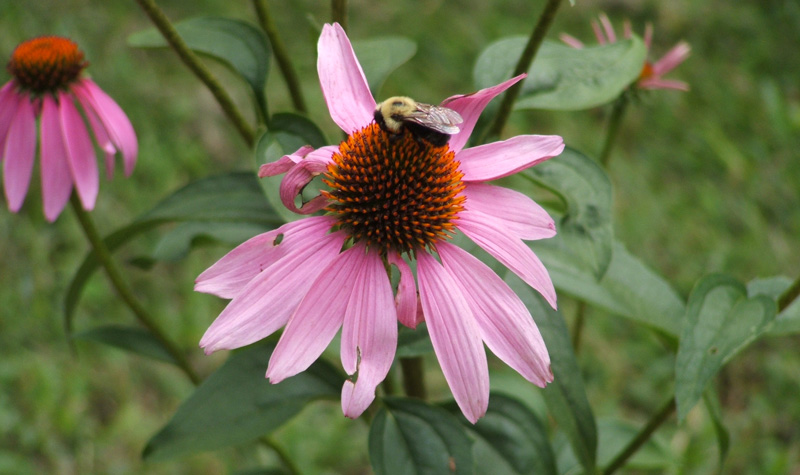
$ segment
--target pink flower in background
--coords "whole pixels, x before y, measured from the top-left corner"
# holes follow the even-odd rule
[[[7,68],[13,79],[0,88],[0,158],[3,162],[3,184],[9,209],[14,213],[20,209],[27,193],[33,168],[37,145],[37,118],[39,122],[38,136],[44,213],[48,221],[54,221],[62,211],[74,187],[84,208],[90,211],[94,207],[98,191],[98,168],[93,144],[83,117],[88,120],[98,145],[105,153],[106,171],[109,178],[113,175],[115,153],[120,152],[123,158],[125,175],[131,175],[138,152],[136,135],[130,122],[120,107],[91,80],[80,75],[87,64],[76,43],[64,38],[48,36],[32,39],[21,44],[14,51]],[[82,115],[75,103],[81,105]]]
[[[663,77],[687,59],[692,48],[686,41],[681,41],[656,62],[646,61],[636,83],[637,87],[643,89],[670,89],[688,91],[690,86],[683,81],[664,79]],[[592,21],[592,28],[600,45],[617,42],[617,37],[609,19],[605,14],[601,14],[599,18],[600,22]],[[560,37],[563,42],[575,48],[584,48],[583,42],[563,32]],[[648,51],[650,51],[653,31],[652,24],[648,23],[645,28],[644,41]],[[632,33],[631,23],[627,19],[623,25],[623,36],[626,40],[631,37]]]
[[[489,393],[489,373],[484,345],[528,380],[542,387],[553,379],[546,347],[528,310],[508,285],[485,264],[448,240],[460,231],[534,288],[555,308],[556,294],[546,268],[523,241],[555,236],[554,222],[540,206],[521,193],[485,182],[513,174],[562,153],[562,137],[527,135],[466,149],[465,145],[481,113],[490,100],[524,77],[519,77],[469,95],[452,96],[442,104],[463,116],[459,131],[442,147],[414,136],[406,126],[398,135],[385,131],[373,119],[376,104],[344,29],[335,24],[324,26],[318,45],[318,74],[332,119],[349,135],[340,145],[315,149],[307,146],[259,169],[260,177],[285,173],[280,190],[283,203],[296,213],[307,214],[324,209],[327,215],[303,218],[251,239],[231,251],[197,278],[195,290],[233,299],[205,333],[200,343],[207,353],[249,345],[285,327],[270,360],[266,375],[275,384],[310,367],[342,328],[340,353],[343,367],[350,376],[342,390],[342,410],[347,417],[358,417],[374,400],[376,387],[386,376],[395,357],[398,321],[412,329],[425,320],[436,355],[454,396],[466,418],[475,423],[486,411]],[[329,189],[298,208],[295,199],[312,178],[322,174]],[[399,272],[398,288],[394,291],[389,273]],[[407,260],[416,260],[415,274]]]

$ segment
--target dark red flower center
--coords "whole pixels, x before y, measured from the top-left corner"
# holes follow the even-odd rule
[[[22,43],[15,49],[9,62],[7,68],[9,72],[15,79],[18,85],[35,93],[41,93],[54,91],[67,85],[78,77],[80,73],[88,64],[77,44],[68,39],[54,36],[45,36],[32,39]]]
[[[326,210],[337,216],[337,227],[346,231],[355,242],[362,241],[377,248],[384,254],[392,251],[403,253],[426,248],[434,249],[437,241],[451,237],[455,227],[454,221],[462,210],[465,197],[461,193],[464,188],[458,162],[454,160],[455,155],[448,145],[436,146],[404,129],[401,134],[391,134],[383,130],[374,122],[364,128],[351,134],[340,146],[326,172],[324,181],[332,190],[323,192],[331,201]]]

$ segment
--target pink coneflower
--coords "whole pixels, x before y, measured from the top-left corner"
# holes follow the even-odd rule
[[[341,361],[349,376],[342,390],[342,410],[347,417],[357,417],[373,402],[376,386],[386,377],[395,356],[398,322],[412,328],[424,320],[443,373],[462,412],[473,423],[486,412],[489,393],[488,365],[483,344],[528,380],[542,387],[553,379],[547,349],[528,310],[507,284],[484,263],[448,241],[456,231],[464,234],[539,291],[554,308],[557,298],[546,268],[523,241],[555,236],[554,222],[538,204],[519,192],[484,182],[510,175],[561,153],[564,147],[562,137],[526,135],[472,148],[463,149],[486,103],[523,77],[471,94],[451,97],[442,104],[463,116],[460,132],[441,147],[416,138],[405,128],[400,136],[386,132],[372,120],[376,104],[344,29],[335,24],[324,26],[318,45],[318,74],[332,119],[350,136],[338,146],[306,147],[260,168],[260,177],[286,173],[281,185],[282,200],[288,208],[305,215],[323,209],[327,215],[304,218],[255,237],[234,249],[198,277],[195,290],[233,299],[205,333],[200,343],[207,353],[249,345],[286,326],[271,357],[266,375],[275,384],[306,369],[327,347],[341,326]],[[313,177],[322,174],[329,189],[298,208],[294,198]],[[396,293],[391,285],[390,272],[400,272]],[[416,284],[408,261],[416,261]]]
[[[691,50],[690,46],[686,41],[681,41],[669,51],[660,59],[654,63],[647,59],[636,82],[637,87],[643,89],[670,89],[688,91],[690,86],[683,81],[663,79],[664,75],[671,71],[688,58]],[[599,22],[592,20],[592,27],[599,44],[615,43],[617,39],[614,29],[607,15],[599,14]],[[560,37],[563,42],[575,48],[584,48],[583,42],[563,32]],[[653,29],[652,24],[648,23],[645,27],[644,40],[648,52],[650,51]],[[623,36],[626,40],[632,36],[632,30],[630,21],[625,20],[623,27]]]
[[[46,36],[32,39],[20,44],[13,53],[7,68],[13,79],[0,88],[0,160],[4,161],[3,168],[3,182],[9,209],[14,213],[20,209],[27,193],[33,168],[37,137],[37,118],[39,122],[39,146],[44,214],[49,221],[54,221],[62,211],[72,191],[73,183],[84,209],[93,210],[98,192],[98,171],[93,143],[88,132],[84,118],[88,119],[98,145],[105,153],[106,171],[109,178],[113,175],[115,152],[120,151],[123,158],[125,175],[130,175],[135,164],[138,148],[136,136],[130,122],[120,107],[91,80],[80,75],[87,64],[76,43],[62,37]],[[77,109],[76,102],[80,104],[83,114]]]

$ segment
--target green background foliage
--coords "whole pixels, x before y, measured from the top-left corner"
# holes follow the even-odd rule
[[[723,271],[746,283],[755,278],[787,274],[792,279],[800,268],[800,8],[795,1],[578,2],[573,8],[563,4],[549,39],[564,31],[587,42],[594,43],[588,21],[605,10],[616,26],[627,16],[639,33],[647,20],[655,24],[654,53],[657,58],[682,38],[692,44],[692,57],[671,75],[691,84],[691,93],[661,91],[643,95],[629,108],[609,169],[613,188],[614,239],[674,285],[683,302],[703,275]],[[72,213],[68,209],[53,226],[42,215],[39,182],[35,175],[25,206],[19,216],[0,210],[0,246],[5,251],[0,269],[0,472],[213,473],[275,463],[273,453],[246,446],[169,461],[142,461],[145,442],[167,423],[192,386],[173,367],[89,341],[67,341],[60,310],[70,280],[88,250]],[[104,234],[133,221],[170,193],[196,179],[226,171],[252,171],[252,156],[207,90],[167,51],[127,47],[128,35],[151,27],[135,2],[89,2],[84,0],[0,2],[0,57],[7,57],[19,42],[40,34],[64,35],[78,41],[91,64],[89,73],[127,112],[140,138],[140,157],[133,177],[102,182],[97,208],[92,214]],[[453,94],[471,91],[474,63],[487,45],[507,36],[528,35],[541,2],[349,2],[350,36],[355,42],[380,35],[402,35],[416,42],[416,56],[386,79],[378,98],[404,93],[431,104]],[[722,408],[722,422],[731,431],[726,472],[789,473],[800,468],[797,335],[758,341],[728,364],[714,381]],[[662,402],[674,376],[675,353],[668,350],[662,338],[635,321],[647,317],[613,318],[614,307],[588,308],[584,344],[577,358],[593,412],[601,420],[614,416],[615,422],[598,425],[602,461],[604,433],[622,433],[621,419],[640,426]],[[136,293],[159,311],[160,324],[188,352],[192,362],[205,376],[221,365],[227,354],[205,355],[196,347],[202,332],[224,306],[223,300],[191,291],[195,277],[230,247],[202,247],[180,262],[153,262],[151,258],[168,228],[149,231],[118,252]],[[369,466],[367,425],[343,419],[338,402],[317,402],[272,435],[296,460],[303,473],[363,473]],[[314,67],[319,24],[329,20],[328,4],[304,0],[299,2],[269,2],[301,79],[313,120],[332,142],[341,134],[327,115]],[[700,405],[680,425],[668,424],[638,457],[641,469],[667,448],[673,455],[668,470],[676,473],[707,473],[716,467],[715,420]],[[561,134],[567,144],[593,157],[600,150],[608,107],[588,111],[515,111],[505,133]],[[76,329],[132,322],[100,273],[91,277],[74,315]],[[255,22],[249,3],[177,0],[159,2],[173,21],[212,14]],[[540,391],[491,358],[493,390],[512,392],[531,412],[546,416],[546,402]],[[255,115],[244,81],[220,65],[207,61],[246,114]],[[273,64],[266,84],[270,112],[291,110],[291,103]],[[431,393],[439,399],[450,397],[435,359],[426,360]],[[576,306],[567,295],[560,295],[560,310],[570,320]],[[635,311],[641,302],[615,301]],[[576,456],[556,446],[556,458]],[[408,412],[400,401],[393,411]]]

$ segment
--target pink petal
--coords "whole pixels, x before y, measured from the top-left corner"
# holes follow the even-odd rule
[[[41,162],[40,166],[44,213],[47,220],[51,222],[55,221],[65,206],[72,191],[71,175],[67,159],[67,151],[64,143],[59,116],[58,106],[51,95],[47,94],[43,98],[43,104],[41,116],[40,149]]]
[[[20,97],[15,91],[15,85],[14,81],[8,81],[0,90],[0,162],[3,158],[2,152],[5,147],[5,141],[17,109],[17,104]]]
[[[592,20],[591,25],[594,33],[600,45],[604,45],[608,42],[603,31],[600,26],[596,21]]]
[[[341,340],[341,358],[344,369],[351,377],[344,383],[341,402],[344,415],[351,418],[357,417],[366,410],[375,398],[375,389],[385,378],[393,362],[397,345],[397,313],[394,305],[391,285],[381,258],[374,249],[366,255],[363,266],[353,282],[354,289],[345,311]],[[365,253],[365,246],[356,244],[354,252]]]
[[[67,160],[78,195],[84,208],[91,211],[94,207],[99,186],[98,170],[93,146],[84,122],[73,102],[71,96],[64,92],[59,92],[59,106],[60,120],[64,143],[67,151]]]
[[[651,90],[658,89],[668,89],[684,91],[690,91],[690,86],[685,82],[677,80],[662,79],[657,77],[652,77],[639,81],[637,84],[638,88]]]
[[[314,243],[310,236],[307,240],[308,245],[280,259],[270,267],[270,272],[262,272],[255,276],[228,305],[207,330],[200,342],[200,346],[209,354],[220,349],[232,349],[247,345],[263,338],[285,325],[307,291],[326,265],[338,256],[345,237],[341,232],[318,236]]]
[[[10,125],[2,153],[4,161],[3,170],[4,187],[9,209],[13,212],[18,212],[24,201],[29,185],[33,166],[36,147],[36,125],[33,106],[27,97],[20,97],[17,101],[16,110],[13,116],[13,120]]]
[[[647,22],[645,26],[645,30],[643,40],[645,44],[647,52],[651,48],[653,32],[653,27],[652,23]]]
[[[259,178],[263,178],[277,175],[285,173],[292,168],[310,153],[314,151],[314,148],[308,145],[305,145],[292,154],[282,156],[278,161],[262,164],[259,168],[258,174]]]
[[[335,224],[335,220],[326,216],[320,216],[303,219],[286,224],[275,230],[255,236],[235,248],[197,277],[194,291],[213,294],[223,298],[235,298],[255,276],[267,269],[284,256],[304,247],[311,246]],[[274,242],[280,238],[279,245]]]
[[[554,221],[545,210],[530,198],[522,193],[503,187],[477,183],[468,183],[463,193],[467,198],[465,205],[465,210],[460,214],[477,212],[482,214],[474,220],[485,220],[485,224],[495,223],[494,225],[522,239],[533,240],[552,237],[556,234]]]
[[[468,237],[516,274],[531,287],[540,292],[552,307],[556,309],[556,293],[548,272],[542,263],[529,247],[516,237],[508,235],[502,230],[480,221],[473,220],[473,215],[463,212],[459,217],[458,226]]]
[[[413,274],[409,266],[402,257],[391,252],[388,256],[388,262],[396,266],[400,273],[400,279],[397,290],[396,301],[397,316],[399,321],[404,325],[410,328],[415,329],[418,324],[422,322],[422,314],[418,311],[417,292]]]
[[[316,196],[307,202],[303,202],[299,208],[295,205],[295,200],[298,196],[302,199],[301,193],[307,184],[320,174],[325,172],[327,168],[327,164],[323,162],[315,160],[305,159],[290,169],[285,175],[280,184],[280,195],[281,201],[287,209],[299,214],[311,214],[324,208],[328,204],[328,199],[321,194]]]
[[[266,375],[272,383],[277,383],[306,369],[318,358],[333,338],[344,320],[346,312],[359,282],[357,278],[360,274],[367,258],[362,247],[357,246],[339,254],[326,266],[321,266],[322,270],[312,284],[289,321],[270,359]]]
[[[656,76],[660,76],[665,74],[672,70],[687,59],[690,55],[691,49],[690,45],[685,42],[680,42],[653,65],[653,74]]]
[[[107,133],[106,130],[101,121],[93,109],[84,107],[84,111],[85,115],[88,119],[97,143],[104,152],[104,160],[106,172],[106,176],[108,180],[112,180],[115,167],[115,162],[114,157],[117,151]]]
[[[626,40],[631,38],[633,33],[631,23],[629,19],[625,19],[623,23],[623,36]]]
[[[498,85],[465,95],[457,95],[449,98],[442,102],[442,105],[454,110],[460,114],[464,121],[459,126],[460,132],[450,138],[449,147],[457,153],[462,149],[467,142],[481,113],[488,103],[495,97],[527,76],[525,73],[516,77],[510,79]]]
[[[451,274],[426,252],[421,252],[417,254],[418,262],[417,269],[421,301],[431,341],[445,377],[458,405],[467,419],[474,423],[485,414],[488,405],[489,389],[489,377],[486,356],[482,343],[479,329],[465,297]]]
[[[492,180],[510,175],[560,154],[564,148],[563,138],[559,136],[533,135],[521,135],[504,140],[462,150],[456,154],[456,160],[461,162],[460,169],[464,174],[463,181],[475,181],[479,182]]]
[[[570,35],[565,33],[561,33],[559,37],[564,43],[571,47],[578,49],[583,49],[584,45],[581,41],[574,37]]]
[[[615,32],[611,23],[608,17],[605,13],[601,13],[599,16],[600,21],[606,34],[609,43],[613,43],[617,41]]]
[[[72,87],[84,108],[93,110],[101,121],[110,139],[116,148],[122,153],[125,175],[129,176],[132,172],[138,155],[138,143],[134,129],[125,113],[114,100],[103,91],[99,86],[89,79],[84,78]]]
[[[356,57],[346,33],[338,23],[324,25],[318,44],[318,57],[317,66],[321,87],[332,118],[337,125],[344,131],[349,134],[364,127],[372,121],[376,104],[370,90],[362,69]]]
[[[479,326],[482,338],[490,350],[529,381],[541,387],[553,380],[548,352],[537,326],[523,303],[504,281],[482,262],[468,253],[448,242],[437,243],[437,250],[445,268],[454,279],[465,297]]]

